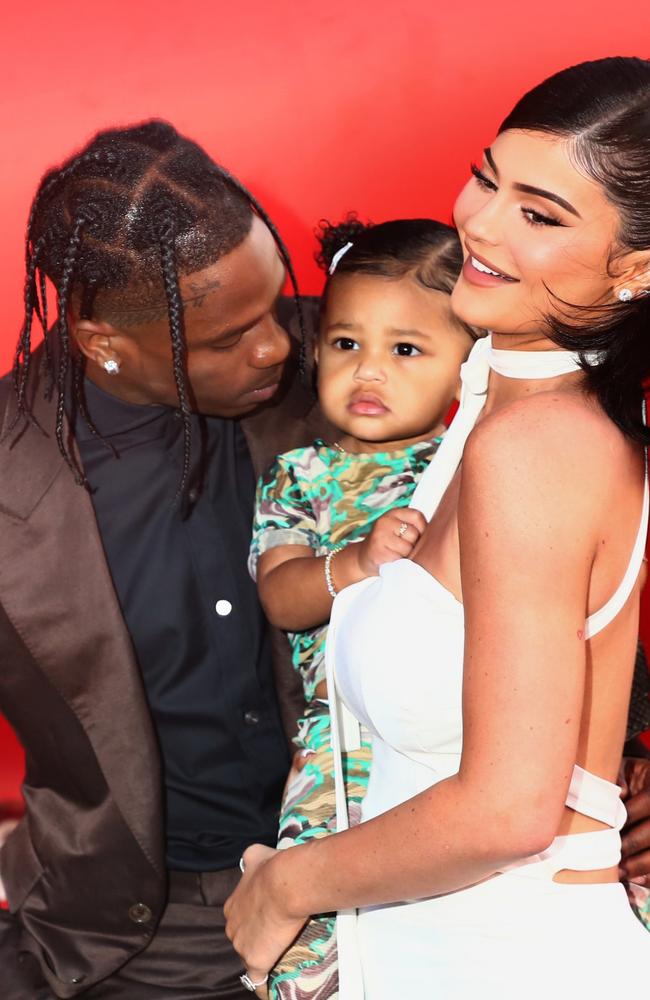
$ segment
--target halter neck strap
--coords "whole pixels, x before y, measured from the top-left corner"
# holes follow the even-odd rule
[[[461,367],[461,396],[459,409],[444,437],[441,444],[414,493],[410,506],[420,510],[430,521],[461,460],[465,443],[485,403],[488,386],[490,369],[507,378],[536,380],[555,377],[577,371],[581,367],[579,354],[560,350],[538,351],[503,350],[493,348],[491,333],[475,343],[466,362]],[[597,356],[588,354],[588,361],[596,360]]]
[[[490,347],[488,354],[488,360],[490,369],[505,377],[520,379],[541,379],[555,377],[581,369],[579,354],[559,350],[530,352],[515,350],[503,350]]]

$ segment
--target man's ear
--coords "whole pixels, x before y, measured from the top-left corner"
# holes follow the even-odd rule
[[[104,368],[106,363],[112,361],[121,364],[120,345],[122,338],[116,328],[104,321],[99,320],[71,318],[70,327],[75,340],[80,350],[88,360],[99,367]]]

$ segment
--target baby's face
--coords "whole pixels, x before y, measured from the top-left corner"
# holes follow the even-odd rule
[[[452,315],[449,296],[443,292],[427,290],[410,278],[391,279],[371,275],[343,274],[334,277],[330,283],[317,348],[319,400],[326,416],[345,436],[344,446],[353,451],[369,451],[400,447],[441,433],[446,413],[457,391],[460,366],[471,349],[471,338]]]

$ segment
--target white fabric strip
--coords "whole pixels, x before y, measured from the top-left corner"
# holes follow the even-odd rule
[[[456,471],[461,460],[465,443],[485,403],[490,369],[505,377],[532,380],[552,378],[580,370],[579,355],[565,351],[539,351],[535,352],[502,350],[492,348],[492,339],[489,335],[476,342],[467,360],[461,367],[461,380],[462,384],[460,406],[437,451],[414,493],[411,506],[421,511],[429,521],[433,516]],[[596,361],[596,355],[589,355],[588,360]]]
[[[349,819],[341,753],[345,750],[356,748],[360,745],[360,732],[359,723],[344,704],[337,689],[334,670],[334,653],[336,645],[337,619],[344,610],[346,595],[345,589],[336,598],[333,604],[326,645],[325,656],[326,680],[329,699],[335,787],[336,817],[336,831],[341,832],[349,829]],[[338,1000],[362,1000],[364,992],[362,971],[357,936],[357,909],[347,909],[337,911],[336,925],[339,978]]]

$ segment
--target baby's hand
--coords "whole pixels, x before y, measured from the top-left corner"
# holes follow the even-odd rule
[[[385,563],[408,557],[411,553],[426,527],[426,520],[421,512],[412,508],[397,508],[389,511],[376,521],[368,537],[353,547],[358,550],[359,567],[366,576],[376,575],[379,566]]]

